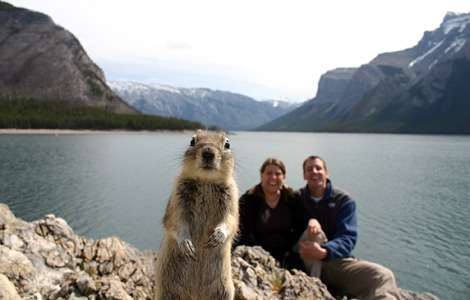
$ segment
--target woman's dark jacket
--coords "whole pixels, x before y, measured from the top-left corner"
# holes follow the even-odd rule
[[[269,208],[265,202],[263,191],[260,183],[245,193],[240,199],[240,225],[239,236],[236,245],[242,245],[253,246],[257,245],[261,246],[282,264],[287,265],[286,257],[291,251],[294,242],[294,237],[292,233],[292,198],[295,192],[286,185],[283,185],[281,192],[281,198],[277,207],[273,210]],[[273,228],[268,228],[262,224],[261,218],[272,218]],[[280,243],[267,242],[266,237],[260,230],[264,232],[269,231],[269,235],[274,237],[274,241],[279,239]],[[262,212],[269,212],[267,214]]]

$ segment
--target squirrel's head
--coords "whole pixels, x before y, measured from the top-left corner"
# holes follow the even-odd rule
[[[219,132],[198,130],[197,134],[193,136],[187,149],[184,156],[183,175],[187,177],[214,180],[222,180],[232,175],[234,166],[234,160],[231,152],[229,140],[223,132]]]

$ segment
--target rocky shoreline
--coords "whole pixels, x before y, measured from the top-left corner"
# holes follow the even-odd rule
[[[64,219],[49,215],[38,221],[26,222],[15,217],[6,204],[0,203],[0,299],[5,300],[41,300],[70,299],[77,300],[114,299],[119,300],[152,299],[154,263],[158,254],[151,251],[141,251],[115,237],[101,239],[96,241],[75,235]],[[333,300],[338,298],[333,297],[322,282],[318,279],[307,276],[304,272],[293,270],[292,272],[276,267],[274,259],[265,251],[259,247],[248,247],[240,246],[235,249],[232,259],[232,268],[237,300],[293,299],[318,299]],[[428,293],[420,294],[405,290],[400,290],[404,300],[439,300],[436,296]]]

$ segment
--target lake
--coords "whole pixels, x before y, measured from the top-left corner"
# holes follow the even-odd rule
[[[419,292],[430,292],[442,299],[468,299],[470,292],[470,136],[464,136],[366,134],[297,133],[235,132],[229,136],[236,163],[236,178],[241,194],[259,182],[259,169],[265,158],[274,157],[281,159],[287,167],[286,183],[295,189],[305,185],[302,174],[302,162],[308,155],[320,155],[325,159],[333,184],[351,194],[358,204],[359,238],[354,254],[359,258],[379,263],[393,270],[399,287]],[[183,154],[191,138],[191,134],[135,135],[131,134],[23,135],[0,135],[0,202],[6,203],[17,217],[30,221],[41,219],[47,214],[53,214],[66,220],[76,234],[95,239],[116,236],[142,250],[147,249],[158,251],[162,237],[162,219],[174,177],[180,172]]]

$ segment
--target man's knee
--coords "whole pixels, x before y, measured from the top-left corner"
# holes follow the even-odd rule
[[[376,275],[378,280],[382,282],[389,282],[393,284],[395,284],[395,277],[393,272],[389,269],[383,266],[379,265],[377,265],[376,271],[377,275]]]
[[[395,280],[395,276],[391,270],[381,265],[366,261],[350,258],[327,263],[327,268],[325,268],[325,282],[329,288],[331,287],[335,289],[345,290],[350,294],[360,298],[369,300],[382,299],[400,299],[399,292]]]
[[[371,297],[368,299],[401,299],[401,296],[397,286],[394,274],[391,270],[385,267],[378,265],[379,266],[376,271],[375,282],[375,287],[371,291]]]

